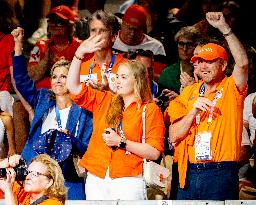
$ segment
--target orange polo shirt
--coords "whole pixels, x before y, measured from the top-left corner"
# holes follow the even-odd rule
[[[212,123],[209,128],[209,131],[212,135],[210,144],[212,153],[212,162],[231,161],[238,161],[240,152],[242,129],[242,121],[243,103],[247,92],[247,88],[243,92],[239,92],[235,84],[233,76],[224,78],[217,88],[206,97],[210,100],[213,101],[216,92],[223,89],[221,98],[217,100],[217,102],[213,112],[213,118]],[[196,123],[194,121],[186,138],[175,146],[174,160],[178,162],[179,177],[180,185],[183,188],[185,184],[186,173],[187,169],[187,162],[194,163],[199,163],[202,161],[195,161],[195,147],[194,143],[196,132]],[[192,108],[194,103],[199,95],[200,88],[204,82],[201,81],[185,88],[181,95],[172,101],[170,103],[168,110],[171,122],[174,123],[186,115]],[[200,119],[200,123],[198,127],[198,132],[207,131],[208,127],[207,123],[209,112],[201,112]]]
[[[95,55],[93,55],[93,57],[88,60],[84,62],[83,61],[81,65],[80,76],[80,81],[83,82],[87,77],[89,73],[90,66],[92,65],[92,74],[94,74],[97,76],[97,80],[101,81],[102,80],[101,69],[101,65],[98,64],[95,59]],[[116,74],[120,63],[124,62],[125,61],[125,57],[124,59],[121,54],[117,54],[115,55],[115,59],[111,72],[111,74]],[[104,70],[105,70],[105,74],[107,72],[110,61],[110,60],[106,62]]]
[[[23,187],[22,187],[16,182],[14,182],[13,189],[14,199],[16,200],[16,204],[19,205],[30,205],[30,194],[24,191]],[[43,202],[38,203],[38,205],[63,205],[63,203],[56,199],[50,198],[48,199],[41,201]]]
[[[104,129],[109,127],[105,120],[113,95],[109,92],[101,92],[86,86],[85,84],[82,84],[82,91],[77,95],[70,95],[74,102],[83,108],[92,112],[93,114],[93,131],[88,148],[80,163],[81,166],[85,168],[91,173],[101,178],[104,178],[107,170],[109,167],[109,174],[111,178],[135,176],[142,174],[143,159],[135,154],[126,154],[125,149],[118,149],[114,151],[104,143],[102,135]],[[155,103],[148,103],[146,111],[146,143],[154,147],[162,152],[164,144],[164,135],[165,129],[161,111]],[[125,137],[129,140],[137,142],[142,142],[142,112],[144,103],[139,109],[138,104],[135,102],[124,110],[123,114],[122,127]],[[116,129],[120,136],[119,130],[116,128]]]

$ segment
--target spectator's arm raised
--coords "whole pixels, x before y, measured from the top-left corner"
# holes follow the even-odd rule
[[[211,25],[219,30],[224,36],[227,42],[233,57],[235,61],[235,65],[234,67],[233,74],[234,80],[237,86],[237,87],[240,91],[244,89],[247,83],[248,75],[248,58],[245,50],[242,44],[241,43],[232,31],[228,24],[226,22],[222,12],[209,12],[206,14],[206,18],[210,25]]]

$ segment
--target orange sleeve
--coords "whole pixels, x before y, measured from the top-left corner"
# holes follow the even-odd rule
[[[246,86],[245,87],[242,91],[239,91],[235,83],[233,75],[232,75],[228,78],[232,86],[233,92],[235,95],[239,103],[240,102],[241,102],[240,106],[243,106],[245,97],[246,97],[248,89],[248,85]]]
[[[26,192],[24,190],[17,182],[14,182],[12,189],[16,205],[17,204],[26,205],[26,203],[30,197],[30,195]]]
[[[92,112],[96,109],[97,109],[98,105],[101,104],[104,98],[111,95],[110,92],[102,92],[95,89],[91,88],[87,86],[83,83],[80,84],[82,84],[82,88],[80,93],[76,95],[74,95],[70,94],[71,99],[79,106],[83,108]]]
[[[186,115],[187,115],[188,111],[184,104],[177,98],[173,100],[172,100],[169,105],[168,108],[168,112],[170,119],[171,124],[175,123],[178,120],[182,118]]]
[[[146,143],[152,146],[162,152],[163,152],[164,148],[164,141],[165,129],[162,112],[160,110],[154,103],[149,103],[151,104],[148,104],[146,112]]]
[[[170,102],[168,107],[167,110],[168,113],[170,117],[170,120],[171,124],[172,124],[184,117],[184,116],[188,114],[189,111],[187,105],[188,107],[188,102],[193,94],[193,93],[196,88],[197,90],[200,85],[200,84],[196,83],[191,86],[189,86],[185,87],[180,95]]]

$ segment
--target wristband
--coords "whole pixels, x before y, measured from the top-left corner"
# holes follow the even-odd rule
[[[229,31],[229,32],[225,34],[223,32],[223,36],[226,37],[231,35],[232,34],[233,34],[231,27]]]
[[[83,58],[84,57],[80,57],[75,53],[74,57],[77,59],[81,61]]]
[[[123,135],[123,138],[122,136],[119,144],[118,143],[118,148],[122,148],[125,149],[126,147],[126,139]]]

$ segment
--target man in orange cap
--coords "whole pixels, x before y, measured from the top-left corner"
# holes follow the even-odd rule
[[[206,18],[210,25],[216,28],[222,33],[226,40],[235,61],[233,72],[230,77],[225,77],[225,71],[227,67],[228,56],[224,48],[216,44],[210,43],[203,46],[198,54],[193,56],[191,62],[199,61],[199,74],[202,80],[184,89],[180,96],[170,102],[168,110],[172,124],[169,129],[169,138],[171,142],[175,144],[174,162],[178,162],[179,183],[177,199],[218,200],[233,200],[238,199],[238,170],[237,163],[241,146],[243,102],[247,91],[248,67],[248,59],[245,50],[226,22],[221,12],[207,12]]]

